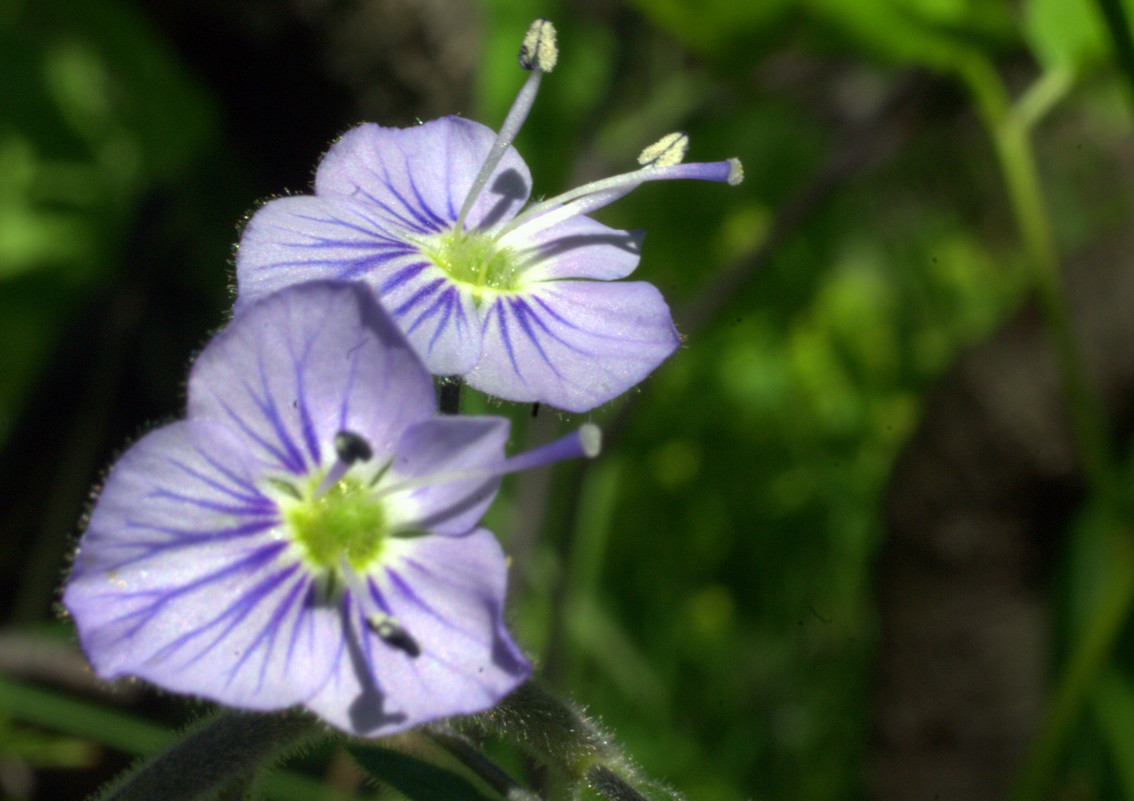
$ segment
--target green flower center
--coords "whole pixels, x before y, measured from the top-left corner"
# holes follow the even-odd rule
[[[511,248],[497,248],[494,238],[467,232],[448,231],[435,237],[423,247],[424,253],[453,280],[469,287],[478,302],[484,289],[507,293],[521,289],[521,265]]]
[[[319,567],[333,569],[337,567],[341,558],[346,558],[354,569],[363,569],[378,557],[388,533],[385,510],[381,502],[374,498],[372,488],[345,477],[318,497],[312,497],[312,491],[284,510],[284,518],[295,540],[303,547],[310,562]]]

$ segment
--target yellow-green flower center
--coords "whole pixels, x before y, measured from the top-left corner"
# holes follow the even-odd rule
[[[448,231],[435,237],[422,248],[425,254],[453,280],[469,287],[473,293],[474,299],[479,300],[484,289],[503,292],[515,291],[521,288],[521,266],[514,252],[509,248],[498,248],[494,238],[470,232]]]
[[[304,549],[310,562],[319,567],[333,569],[339,565],[340,559],[345,558],[354,569],[363,569],[379,556],[388,533],[385,511],[381,501],[375,498],[371,488],[349,478],[344,478],[318,497],[309,492],[300,500],[289,505],[284,512],[285,521],[296,542]]]

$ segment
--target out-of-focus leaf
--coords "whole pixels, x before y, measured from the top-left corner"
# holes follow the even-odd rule
[[[1068,68],[1079,71],[1102,59],[1107,51],[1106,37],[1102,19],[1094,0],[1028,0],[1023,9],[1023,32],[1037,59],[1047,68]]]
[[[1113,766],[1125,798],[1134,798],[1134,685],[1130,678],[1123,676],[1113,669],[1103,671],[1099,677],[1092,697],[1094,714],[1109,750]]]
[[[378,746],[356,744],[348,747],[348,751],[356,761],[369,775],[390,786],[413,801],[489,801],[491,800],[469,781],[436,765],[402,753]]]

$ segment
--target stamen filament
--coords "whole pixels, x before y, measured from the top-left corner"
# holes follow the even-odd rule
[[[525,238],[578,215],[598,209],[619,199],[647,181],[678,179],[693,179],[734,184],[740,182],[735,177],[742,174],[738,160],[730,159],[726,161],[681,163],[665,166],[648,166],[626,173],[591,182],[531,206],[513,219],[497,233],[497,243],[503,247],[518,239]]]
[[[532,23],[525,37],[520,56],[521,66],[531,71],[510,109],[490,150],[460,208],[454,227],[459,232],[464,230],[466,219],[472,207],[508,148],[514,140],[533,106],[543,74],[555,65],[555,29],[548,20],[539,19]]]
[[[549,464],[567,459],[583,457],[594,458],[601,451],[601,430],[593,423],[586,423],[576,431],[548,444],[488,466],[465,470],[445,471],[407,479],[378,489],[373,497],[377,499],[399,492],[414,490],[425,487],[451,483],[484,480]]]

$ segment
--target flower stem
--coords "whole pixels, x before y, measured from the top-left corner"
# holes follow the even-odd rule
[[[270,714],[221,712],[206,719],[189,730],[179,741],[150,759],[143,761],[114,782],[98,796],[99,801],[190,801],[228,787],[234,780],[249,776],[284,752],[323,735],[323,727],[310,716],[291,713]]]
[[[1134,39],[1132,35],[1123,0],[1096,0],[1109,32],[1119,68],[1125,73],[1126,81],[1126,88],[1131,101],[1134,102]]]
[[[520,785],[505,771],[487,756],[465,735],[444,725],[430,724],[423,728],[424,733],[434,742],[452,755],[508,801],[539,801],[538,795]]]
[[[1033,285],[1044,313],[1048,331],[1054,345],[1077,444],[1090,487],[1097,492],[1106,493],[1115,473],[1108,426],[1101,403],[1086,376],[1083,359],[1075,339],[1061,283],[1060,264],[1026,120],[1011,104],[1006,90],[991,63],[983,57],[974,55],[962,61],[959,70],[974,96],[978,110],[991,138],[1000,164],[1005,186],[1024,250]]]
[[[461,392],[463,383],[459,377],[453,376],[441,380],[439,394],[439,410],[440,414],[454,415],[459,414]]]
[[[1080,712],[1129,614],[1134,597],[1134,544],[1129,531],[1118,531],[1111,537],[1107,574],[1097,602],[1085,621],[1085,625],[1071,649],[1069,658],[1051,702],[1039,734],[1027,756],[1024,766],[1009,797],[1010,801],[1035,801],[1051,794],[1053,776],[1063,743],[1077,721]]]

